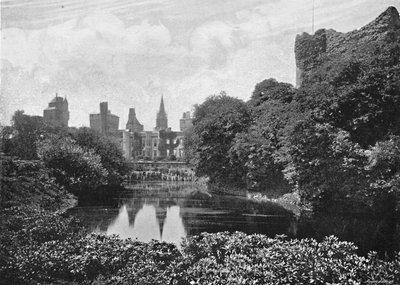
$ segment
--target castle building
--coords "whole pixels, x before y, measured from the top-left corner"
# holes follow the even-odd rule
[[[192,120],[190,116],[190,112],[185,112],[180,122],[180,131],[172,131],[170,127],[168,127],[168,120],[163,97],[161,97],[160,107],[156,119],[156,125],[152,131],[144,131],[142,126],[136,117],[136,113],[132,107],[129,111],[128,121],[126,125],[126,130],[123,131],[122,141],[124,154],[127,159],[143,159],[147,160],[170,159],[174,157],[176,159],[180,159],[184,157],[183,137],[183,131],[189,128],[192,124]]]
[[[134,132],[138,133],[144,131],[144,127],[143,126],[138,120],[136,116],[135,110],[134,108],[130,108],[129,111],[128,121],[126,125],[126,129],[130,131],[130,132]]]
[[[188,112],[184,112],[182,118],[180,120],[180,130],[181,132],[185,132],[185,131],[193,126],[193,122],[190,113],[190,111],[186,111]]]
[[[160,142],[159,136],[159,132],[155,131],[145,131],[140,133],[142,146],[142,157],[147,159],[151,159],[153,160],[160,156],[159,146]]]
[[[90,128],[91,128],[105,135],[116,133],[118,132],[119,122],[119,117],[111,113],[111,112],[108,108],[108,103],[106,102],[101,102],[100,105],[100,113],[94,114],[90,114]]]
[[[68,102],[66,98],[58,97],[58,95],[56,92],[56,97],[49,103],[47,108],[43,110],[43,119],[44,123],[55,127],[68,127],[69,115],[68,106]]]

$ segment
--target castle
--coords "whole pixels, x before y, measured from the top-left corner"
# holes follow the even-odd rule
[[[52,100],[48,105],[48,106],[43,112],[43,122],[48,125],[55,127],[68,127],[69,114],[68,107],[68,102],[66,98],[58,97],[58,95],[56,92],[56,97],[52,99]]]
[[[184,151],[183,142],[184,132],[192,126],[192,119],[189,112],[185,112],[180,120],[180,131],[172,131],[168,124],[168,116],[164,104],[164,98],[161,97],[160,107],[156,117],[156,123],[153,131],[146,131],[136,116],[135,108],[130,108],[125,130],[119,130],[119,117],[111,113],[106,102],[100,102],[100,113],[89,114],[90,128],[112,139],[121,145],[125,158],[129,160],[137,160],[141,159],[148,160],[175,159],[182,159],[184,156]],[[58,97],[56,93],[56,97],[49,103],[47,108],[43,112],[43,122],[54,127],[68,127],[69,114],[67,98]]]
[[[126,126],[126,130],[122,130],[122,147],[124,152],[124,156],[129,160],[146,159],[144,160],[171,159],[180,159],[184,157],[183,137],[186,130],[192,126],[192,120],[190,116],[190,112],[185,112],[180,122],[180,131],[172,131],[170,127],[168,127],[168,116],[165,109],[163,96],[161,99],[159,110],[156,117],[156,127],[151,131],[145,131],[136,116],[135,109],[131,108],[129,111],[129,117]]]
[[[183,137],[186,130],[192,126],[192,119],[189,112],[185,112],[180,122],[180,131],[172,131],[168,124],[168,116],[165,109],[163,96],[161,99],[160,106],[156,118],[156,123],[153,131],[146,131],[136,116],[136,112],[134,108],[129,108],[129,114],[125,129],[121,130],[118,129],[119,123],[119,117],[111,113],[108,107],[108,102],[100,102],[100,113],[94,114],[90,114],[90,128],[91,128],[113,139],[121,145],[125,158],[129,160],[137,160],[141,159],[148,160],[171,159],[180,159],[184,157]]]
[[[114,134],[118,132],[119,122],[119,117],[115,115],[111,114],[111,112],[108,108],[108,103],[106,102],[101,102],[100,105],[100,113],[94,114],[90,114],[89,118],[90,122],[90,128],[91,128],[103,134],[104,135]]]

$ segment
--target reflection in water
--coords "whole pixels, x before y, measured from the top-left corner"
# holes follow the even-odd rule
[[[182,219],[179,214],[179,206],[174,206],[170,207],[165,210],[165,216],[162,209],[157,208],[153,205],[149,204],[144,204],[142,208],[137,213],[133,222],[130,224],[127,206],[124,204],[120,209],[117,217],[109,225],[106,232],[108,234],[116,234],[123,238],[130,238],[137,239],[141,241],[147,242],[153,239],[179,244],[182,238],[186,236],[186,233],[183,224]]]
[[[146,241],[153,239],[174,243],[179,246],[182,239],[188,235],[195,235],[202,232],[239,231],[250,233],[263,233],[272,237],[278,234],[286,234],[292,237],[293,221],[293,214],[276,203],[258,203],[252,202],[243,197],[213,196],[198,189],[191,183],[160,183],[136,184],[121,192],[111,192],[118,197],[92,200],[88,197],[74,208],[69,211],[79,218],[85,225],[89,231],[110,234],[116,234],[123,238],[131,238]]]
[[[172,242],[179,246],[182,238],[188,235],[195,235],[202,232],[239,231],[247,233],[261,233],[273,238],[277,234],[285,234],[290,237],[312,237],[320,240],[325,236],[334,234],[343,240],[355,242],[359,246],[360,252],[364,254],[371,250],[375,250],[379,252],[392,252],[400,249],[400,226],[397,220],[392,222],[384,217],[375,217],[344,215],[328,213],[310,217],[302,216],[299,221],[293,217],[293,213],[274,203],[269,202],[261,203],[252,202],[244,198],[224,196],[211,196],[195,188],[193,184],[171,183],[152,183],[136,184],[123,191],[111,191],[111,196],[108,194],[103,197],[80,199],[78,206],[68,211],[83,221],[89,231],[116,234],[123,238],[130,238],[146,241],[153,239]]]
[[[179,212],[179,206],[171,206],[167,211],[167,218],[165,222],[164,230],[162,235],[161,240],[168,242],[173,242],[171,243],[179,244],[184,237],[186,236],[186,232],[184,228],[183,222]]]

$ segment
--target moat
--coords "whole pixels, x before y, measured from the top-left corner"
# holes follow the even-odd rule
[[[141,241],[149,241],[153,239],[171,242],[179,245],[184,236],[198,234],[202,232],[241,231],[248,233],[262,233],[271,236],[277,234],[296,235],[296,224],[293,214],[277,204],[273,203],[266,203],[250,202],[244,197],[222,196],[212,196],[199,190],[191,183],[163,182],[149,182],[133,185],[116,197],[110,197],[94,202],[80,202],[76,208],[69,210],[87,226],[90,231],[111,234],[117,234],[124,238],[136,238]]]
[[[327,235],[336,235],[341,239],[355,242],[363,254],[371,250],[382,252],[390,252],[399,247],[399,242],[396,238],[398,231],[387,232],[387,229],[393,229],[393,225],[386,225],[387,221],[366,217],[348,216],[331,214],[310,218],[298,218],[292,212],[273,202],[256,202],[243,197],[211,195],[201,189],[195,184],[188,182],[143,182],[129,185],[124,191],[119,191],[115,194],[98,196],[88,199],[80,200],[77,206],[68,211],[81,220],[90,232],[120,235],[121,238],[131,238],[146,242],[154,239],[173,243],[179,246],[183,237],[194,235],[204,232],[239,231],[247,233],[259,233],[272,237],[283,234],[291,238],[296,237],[300,238],[309,237],[320,239]]]

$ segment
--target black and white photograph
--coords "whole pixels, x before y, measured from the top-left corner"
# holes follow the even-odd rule
[[[400,0],[1,0],[0,61],[0,285],[309,285],[373,285],[400,284]]]

